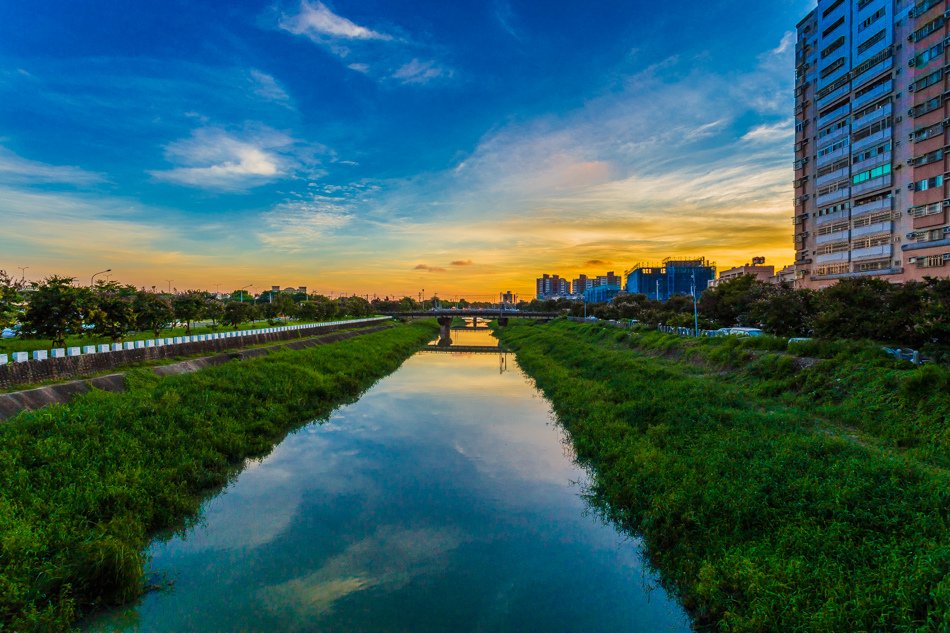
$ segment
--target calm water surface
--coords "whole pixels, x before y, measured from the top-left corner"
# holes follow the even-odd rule
[[[86,631],[240,631],[281,632],[510,631],[621,632],[689,631],[688,621],[681,608],[660,590],[639,556],[637,542],[604,524],[587,506],[582,496],[588,476],[577,467],[547,404],[517,366],[513,355],[421,352],[366,393],[357,403],[340,409],[325,423],[311,423],[288,437],[265,459],[253,463],[224,491],[204,504],[201,523],[182,536],[150,546],[151,571],[169,581],[167,589],[147,594],[138,604],[97,618]],[[454,342],[461,345],[498,345],[488,332],[452,332]]]

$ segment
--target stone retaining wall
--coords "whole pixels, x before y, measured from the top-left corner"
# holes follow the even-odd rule
[[[390,318],[384,317],[341,322],[259,330],[225,338],[209,338],[167,345],[80,354],[76,356],[54,357],[38,360],[0,364],[0,389],[10,389],[16,386],[55,380],[64,380],[80,376],[111,371],[131,364],[217,352],[243,347],[303,338],[347,328],[364,327],[378,324]]]

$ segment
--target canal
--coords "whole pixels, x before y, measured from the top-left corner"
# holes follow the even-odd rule
[[[85,624],[85,631],[190,632],[233,631],[280,632],[510,631],[619,632],[690,631],[682,608],[664,593],[640,556],[637,540],[605,523],[585,502],[587,474],[574,463],[572,451],[548,406],[510,354],[420,352],[350,405],[343,407],[324,422],[312,422],[287,437],[264,459],[250,462],[228,487],[205,503],[198,524],[150,546],[150,574],[163,589],[146,594],[138,603],[103,615]],[[452,331],[452,341],[464,346],[497,346],[489,331]]]

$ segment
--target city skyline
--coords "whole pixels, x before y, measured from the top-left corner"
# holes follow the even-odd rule
[[[594,268],[625,270],[639,261],[702,254],[726,269],[761,255],[780,266],[791,261],[795,25],[815,2],[706,2],[702,19],[684,21],[681,8],[648,2],[604,2],[591,11],[570,3],[490,2],[445,6],[435,3],[249,2],[150,6],[121,14],[104,3],[48,3],[41,13],[13,2],[0,9],[0,204],[5,240],[0,268],[35,279],[55,273],[83,278],[110,267],[115,279],[139,286],[197,288],[304,285],[320,291],[389,294],[495,295],[504,289],[529,297],[537,271],[554,267],[568,278]]]

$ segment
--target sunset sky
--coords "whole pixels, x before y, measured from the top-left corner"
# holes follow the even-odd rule
[[[113,268],[112,279],[147,286],[216,289],[306,285],[313,291],[388,294],[493,295],[509,289],[529,297],[540,272],[602,274],[666,256],[706,255],[723,268],[763,255],[778,266],[791,262],[794,25],[814,3],[801,0],[616,1],[504,0],[162,1],[0,2],[0,269],[35,280],[54,273],[86,279],[95,271]]]

